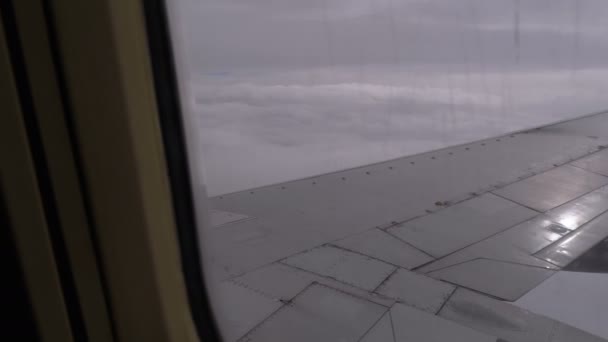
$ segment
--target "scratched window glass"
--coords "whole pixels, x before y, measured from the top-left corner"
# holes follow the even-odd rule
[[[201,250],[217,322],[226,341],[602,341],[608,337],[604,318],[608,316],[608,242],[608,145],[608,2],[603,0],[167,0],[196,198]]]

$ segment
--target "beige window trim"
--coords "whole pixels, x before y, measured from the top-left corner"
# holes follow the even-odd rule
[[[0,172],[0,183],[5,199],[18,254],[31,303],[35,321],[42,341],[72,341],[72,335],[49,235],[27,136],[8,51],[5,33],[0,18],[0,111],[0,158],[2,165]]]
[[[74,1],[58,0],[52,2],[61,55],[78,142],[82,153],[81,158],[100,246],[118,338],[123,341],[196,341],[196,335],[189,308],[181,266],[167,174],[157,112],[145,31],[142,5],[139,1],[109,0]]]
[[[27,69],[28,79],[31,89],[33,103],[39,126],[50,178],[54,192],[61,229],[68,255],[84,325],[89,342],[113,341],[109,316],[106,305],[104,292],[91,236],[91,228],[87,222],[84,205],[72,149],[69,139],[63,106],[48,38],[47,25],[41,1],[21,1],[14,4],[17,27],[24,55],[24,62]]]

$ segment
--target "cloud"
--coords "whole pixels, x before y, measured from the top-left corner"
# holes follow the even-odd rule
[[[274,73],[256,78],[250,75],[245,83],[238,74],[231,76],[234,81],[202,82],[192,85],[194,97],[190,100],[190,110],[198,121],[210,192],[217,194],[324,173],[493,136],[608,108],[603,93],[607,88],[608,69],[596,69],[575,72],[560,70],[532,72],[511,70],[507,72],[444,73],[419,68],[396,77],[393,69],[378,69],[373,70],[376,82],[360,82],[359,70],[344,69],[333,74],[338,81],[317,83],[295,82],[294,77],[305,72]],[[307,70],[311,73],[322,74],[330,70]]]
[[[605,21],[608,5],[606,0],[305,0],[176,0],[172,5],[174,33],[181,49],[177,51],[187,107],[201,141],[200,148],[211,194],[218,194],[342,169],[483,138],[608,108],[605,94],[608,89],[608,26]]]
[[[560,57],[572,53],[572,49],[578,49],[587,61],[606,66],[608,43],[604,38],[608,32],[604,18],[608,8],[608,2],[597,0],[537,0],[533,1],[497,0],[493,1],[481,0],[386,0],[376,1],[354,0],[314,0],[308,1],[286,0],[206,0],[202,1],[180,0],[182,10],[178,25],[187,42],[192,68],[214,71],[220,69],[283,66],[293,68],[319,67],[330,65],[384,64],[397,62],[446,64],[460,60],[465,52],[477,59],[482,54],[487,65],[503,63],[513,56],[515,35],[520,36],[522,63],[537,66],[554,63],[549,55]],[[515,20],[516,12],[519,18],[517,28]]]

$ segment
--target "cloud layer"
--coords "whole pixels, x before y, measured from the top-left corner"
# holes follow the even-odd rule
[[[606,17],[608,2],[598,0],[461,0],[409,0],[405,1],[329,0],[302,1],[298,0],[179,0],[176,17],[180,19],[176,30],[183,44],[180,58],[186,108],[200,138],[200,151],[210,193],[214,195],[361,165],[483,138],[601,110],[608,109],[608,50]]]

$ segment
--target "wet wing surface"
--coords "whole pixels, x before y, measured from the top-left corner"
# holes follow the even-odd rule
[[[608,142],[608,115],[602,114],[535,130],[349,170],[213,198],[210,203],[216,212],[215,225],[206,232],[214,258],[211,271],[220,281],[220,296],[227,296],[225,308],[233,332],[228,341],[251,341],[286,340],[295,341],[399,341],[408,340],[441,341],[598,341],[602,339],[554,320],[524,310],[508,303],[517,300],[562,269],[605,272],[608,255],[608,153],[603,148]]]

